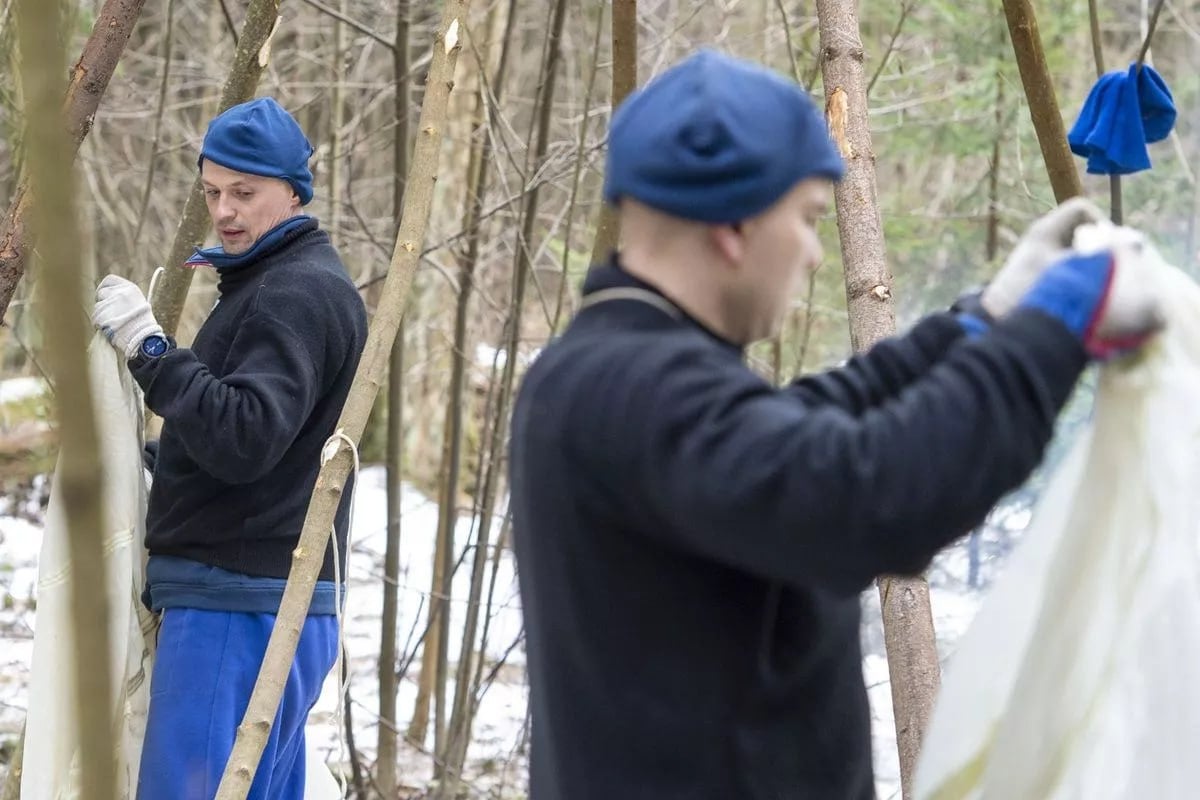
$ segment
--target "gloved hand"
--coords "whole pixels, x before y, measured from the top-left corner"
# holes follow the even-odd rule
[[[1137,349],[1153,334],[1164,326],[1165,318],[1159,298],[1145,282],[1138,280],[1137,271],[1121,264],[1121,250],[1105,250],[1096,253],[1069,255],[1050,266],[1020,302],[1020,307],[1037,308],[1061,320],[1080,340],[1089,354],[1094,358],[1105,359]]]
[[[1080,225],[1104,221],[1106,217],[1100,209],[1085,198],[1075,196],[1038,219],[1021,238],[1001,269],[984,290],[979,299],[984,309],[995,319],[1003,317],[1017,305],[1050,265],[1056,262],[1070,251],[1075,231]]]
[[[143,340],[150,335],[164,335],[162,328],[156,320],[149,303],[138,286],[124,278],[110,274],[101,281],[96,292],[97,300],[91,315],[92,324],[103,333],[111,344],[129,360],[136,356]]]

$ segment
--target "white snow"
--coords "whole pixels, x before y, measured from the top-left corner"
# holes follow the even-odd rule
[[[523,747],[527,704],[521,619],[512,553],[507,550],[501,554],[489,629],[485,675],[502,657],[509,666],[498,670],[480,705],[465,775],[471,796],[522,797],[527,787],[527,759]],[[345,635],[351,676],[350,688],[356,747],[368,767],[373,763],[378,731],[378,656],[381,622],[383,561],[386,538],[385,472],[378,466],[362,470],[355,502]],[[25,691],[32,648],[39,526],[15,517],[0,517],[0,741],[18,732],[25,713]],[[425,625],[437,524],[437,504],[407,485],[403,494],[398,638],[401,654],[412,650]],[[864,594],[864,674],[872,707],[877,791],[881,800],[899,797],[899,774],[886,658],[883,653],[877,595],[874,588]],[[976,612],[985,590],[968,588],[968,551],[965,543],[944,551],[930,572],[932,609],[942,657],[946,658]],[[313,745],[330,763],[340,760],[339,739],[345,726],[336,716],[338,686],[332,673],[310,718],[308,734]],[[432,775],[432,727],[422,750],[400,741],[400,778],[405,787],[426,787]],[[452,669],[458,658],[473,548],[462,559],[454,581],[449,659]],[[397,705],[401,735],[407,727],[415,698],[420,659],[415,657],[400,687]],[[475,537],[469,513],[462,513],[456,529],[456,556]],[[992,542],[995,555],[984,554],[981,569],[986,581],[1003,559],[1004,548]],[[490,536],[493,547],[500,534],[501,519],[493,520]],[[454,682],[450,681],[447,703],[452,702]]]
[[[374,759],[379,727],[378,655],[382,621],[383,563],[386,544],[386,503],[385,470],[372,466],[361,473],[355,500],[345,637],[349,657],[351,710],[354,721],[356,747],[369,765]],[[525,786],[524,756],[514,753],[520,744],[525,722],[526,694],[523,647],[512,647],[523,632],[513,558],[508,550],[501,553],[486,647],[485,677],[500,658],[517,668],[497,670],[497,678],[483,696],[477,715],[465,780],[477,792],[506,786],[519,797]],[[398,640],[401,657],[413,648],[426,624],[438,514],[437,504],[406,485],[402,497]],[[310,717],[308,732],[314,745],[332,761],[338,760],[338,739],[345,726],[336,717],[338,683],[332,673]],[[459,657],[474,549],[470,549],[455,573],[448,657],[452,676]],[[432,758],[402,743],[400,777],[406,785],[423,786],[432,778]],[[397,708],[402,736],[408,724],[416,697],[420,657],[413,659],[398,693]],[[475,541],[470,514],[461,515],[456,528],[456,554],[462,554],[464,544]],[[489,537],[493,547],[500,533],[501,519],[494,519]],[[447,683],[447,706],[453,701],[454,681]],[[432,724],[424,748],[433,750]],[[481,600],[486,605],[489,575]],[[496,767],[512,761],[509,771]],[[482,631],[484,616],[481,612],[479,626]]]
[[[527,702],[523,650],[518,640],[522,627],[512,555],[507,550],[501,555],[489,628],[485,678],[501,658],[514,667],[496,669],[496,678],[485,692],[478,711],[464,777],[472,796],[523,797],[526,790],[526,759],[521,747]],[[386,539],[386,499],[383,468],[373,467],[362,470],[355,503],[344,636],[349,656],[351,711],[354,721],[355,745],[366,765],[373,764],[379,728],[378,656],[381,631],[383,562]],[[16,517],[0,517],[0,741],[18,734],[25,715],[36,601],[37,561],[41,540],[41,527]],[[437,505],[407,485],[403,493],[398,647],[402,659],[425,627],[437,524]],[[413,659],[399,690],[397,710],[401,732],[399,780],[409,787],[427,786],[432,774],[432,725],[423,751],[402,742],[413,709],[420,667],[420,656]],[[313,747],[332,764],[349,755],[338,747],[345,724],[336,716],[338,684],[332,672],[309,721],[308,732]],[[449,654],[452,675],[459,653],[473,549],[455,573]],[[469,513],[457,525],[456,549],[459,554],[472,533]],[[499,537],[500,519],[496,519],[491,530],[492,543]],[[454,682],[448,683],[447,704],[453,701]],[[486,604],[488,584],[485,580],[483,600]]]

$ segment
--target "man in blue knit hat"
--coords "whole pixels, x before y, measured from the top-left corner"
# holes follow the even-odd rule
[[[139,287],[112,274],[99,284],[92,321],[126,358],[150,408],[164,419],[148,504],[146,543],[149,553],[146,603],[163,614],[137,793],[144,800],[207,800],[215,794],[262,661],[319,468],[322,448],[334,429],[349,391],[366,338],[367,320],[364,306],[328,236],[302,208],[312,199],[311,146],[295,120],[271,98],[261,98],[233,107],[211,121],[198,158],[203,187],[219,246],[197,251],[188,264],[216,267],[219,300],[188,349],[164,335]],[[258,800],[300,800],[304,793],[306,719],[337,656],[333,548],[328,551],[273,728],[248,797]],[[350,491],[346,491],[334,526],[344,576]]]
[[[814,229],[844,168],[814,104],[793,81],[706,49],[677,64],[626,100],[611,121],[605,195],[620,211],[620,252],[589,272],[578,316],[529,369],[514,410],[510,459],[514,535],[526,624],[532,707],[531,799],[862,800],[874,797],[869,708],[861,670],[859,594],[881,573],[920,573],[938,550],[981,522],[993,503],[1027,477],[1041,459],[1056,417],[1089,358],[1134,348],[1160,325],[1156,303],[1116,277],[1113,259],[1067,255],[1075,227],[1101,215],[1083,200],[1062,205],[1034,224],[986,290],[853,358],[847,365],[776,389],[744,365],[744,347],[777,333],[791,294],[818,265],[823,254]]]

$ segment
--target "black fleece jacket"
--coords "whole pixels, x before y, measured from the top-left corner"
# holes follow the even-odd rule
[[[529,369],[516,403],[511,442],[512,507],[532,695],[531,800],[669,800],[863,800],[874,797],[869,712],[859,645],[860,593],[880,573],[918,573],[938,550],[979,523],[998,498],[1022,482],[1041,459],[1055,420],[1086,362],[1083,349],[1062,324],[1036,311],[1018,311],[977,339],[967,339],[953,314],[937,313],[834,370],[776,389],[745,367],[740,349],[650,304],[618,298],[587,307]],[[613,264],[593,269],[583,292],[618,286],[648,288]]]
[[[252,576],[287,577],[319,468],[321,448],[334,430],[353,379],[368,331],[365,307],[328,237],[313,221],[289,233],[277,247],[249,264],[221,271],[218,302],[188,349],[177,349],[142,365],[130,364],[148,405],[164,419],[148,506],[146,543],[150,554],[176,556]],[[334,522],[344,562],[350,492],[347,486]],[[320,578],[333,579],[331,550],[327,552]]]

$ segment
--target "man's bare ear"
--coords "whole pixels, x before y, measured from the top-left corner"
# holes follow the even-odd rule
[[[723,258],[734,266],[738,266],[742,263],[745,253],[745,240],[741,224],[721,224],[709,226],[709,236],[714,247]]]

